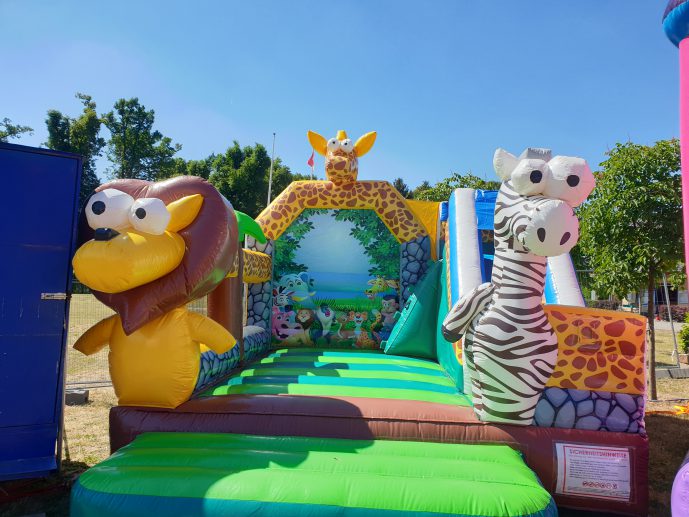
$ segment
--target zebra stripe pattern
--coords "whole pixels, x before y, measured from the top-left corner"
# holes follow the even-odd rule
[[[502,186],[496,201],[495,218],[495,255],[491,284],[483,284],[469,293],[459,301],[443,324],[444,335],[453,342],[459,335],[464,334],[463,352],[466,371],[469,375],[475,410],[479,418],[485,421],[527,425],[532,423],[535,407],[556,363],[558,350],[557,339],[542,307],[542,301],[546,270],[546,257],[535,255],[525,248],[523,236],[534,214],[552,200],[539,196],[524,197],[517,193],[507,180]]]
[[[494,288],[493,284],[489,282],[480,285],[473,289],[463,296],[459,300],[450,311],[443,322],[441,329],[446,341],[454,342],[460,339],[468,326],[477,314],[487,306],[491,299]]]

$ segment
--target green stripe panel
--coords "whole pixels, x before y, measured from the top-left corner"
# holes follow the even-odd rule
[[[255,395],[272,395],[283,394],[313,396],[354,397],[407,400],[465,406],[471,405],[469,399],[458,391],[452,382],[437,364],[427,360],[385,355],[377,351],[363,351],[307,349],[280,349],[261,360],[255,362],[222,385],[204,392],[201,396],[250,394]]]
[[[523,462],[519,453],[504,445],[443,444],[418,442],[345,440],[193,433],[148,433],[141,436],[105,461],[82,474],[75,489],[72,507],[84,515],[110,516],[109,509],[126,507],[127,497],[145,497],[168,501],[181,501],[178,507],[182,515],[190,500],[207,500],[211,508],[218,502],[258,502],[256,515],[267,515],[274,504],[304,505],[289,515],[349,515],[338,510],[348,509],[475,516],[547,516],[553,508],[551,497],[541,486],[536,476]]]
[[[355,364],[342,362],[334,363],[323,363],[312,361],[310,362],[307,361],[303,362],[285,362],[273,363],[262,365],[257,363],[253,363],[249,366],[268,368],[294,368],[316,370],[326,372],[329,370],[376,371],[389,371],[411,373],[419,373],[425,375],[431,375],[443,377],[448,377],[444,372],[416,366],[412,366],[389,364],[383,362],[372,364]]]
[[[290,384],[257,384],[225,385],[217,387],[206,392],[201,396],[209,396],[242,394],[263,395],[268,394],[275,395],[280,394],[335,397],[354,397],[411,400],[461,406],[471,406],[469,400],[462,393],[448,394],[415,389],[383,388],[371,388],[355,386],[317,385],[289,383]]]
[[[318,362],[324,364],[380,364],[404,366],[412,366],[426,369],[434,371],[442,371],[440,366],[432,362],[419,360],[401,360],[397,359],[392,356],[387,357],[383,356],[359,357],[332,357],[320,355],[311,357],[307,356],[279,356],[273,357],[269,356],[257,362],[260,364]]]
[[[451,380],[444,376],[440,375],[415,373],[396,370],[360,370],[338,369],[306,368],[293,368],[282,366],[270,366],[245,369],[239,373],[239,377],[270,376],[306,376],[343,378],[376,379],[406,380],[433,383],[444,386],[454,386]]]
[[[300,384],[357,386],[383,388],[395,388],[418,389],[441,392],[452,394],[456,394],[458,390],[453,386],[449,386],[442,382],[428,382],[417,380],[410,380],[371,378],[317,376],[301,375],[292,376],[282,375],[256,375],[252,377],[237,376],[228,380],[226,384],[230,385],[247,384],[281,384],[296,383]]]
[[[283,348],[281,349],[273,349],[270,355],[313,355],[336,356],[361,356],[384,355],[381,350],[377,349],[334,349],[312,348]],[[400,358],[404,356],[396,356]]]

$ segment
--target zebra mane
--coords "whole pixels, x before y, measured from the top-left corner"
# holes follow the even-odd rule
[[[529,147],[523,151],[519,157],[519,161],[526,159],[539,159],[547,162],[552,159],[552,149],[543,148]]]

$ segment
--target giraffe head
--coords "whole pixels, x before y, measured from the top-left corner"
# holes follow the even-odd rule
[[[334,138],[327,140],[319,134],[309,130],[307,136],[314,150],[325,157],[326,178],[336,185],[343,185],[356,182],[358,173],[358,157],[362,156],[370,150],[376,140],[376,132],[370,132],[362,136],[354,144],[344,130],[340,130]]]
[[[527,252],[546,257],[568,253],[577,242],[579,235],[579,224],[573,209],[584,201],[594,188],[595,180],[585,160],[574,157],[557,156],[552,159],[550,149],[529,148],[518,158],[503,149],[496,150],[494,157],[494,168],[503,182],[496,202],[495,221],[495,247]]]

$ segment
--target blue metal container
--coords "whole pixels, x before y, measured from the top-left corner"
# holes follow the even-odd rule
[[[59,468],[64,394],[65,359],[72,271],[71,262],[75,244],[82,159],[77,155],[10,144],[0,143],[0,480],[47,475]]]

